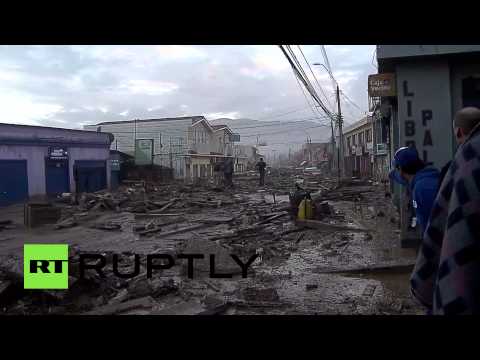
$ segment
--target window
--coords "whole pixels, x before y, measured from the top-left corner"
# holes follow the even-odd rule
[[[348,137],[347,138],[347,145],[349,149],[351,146],[351,136],[350,136]]]

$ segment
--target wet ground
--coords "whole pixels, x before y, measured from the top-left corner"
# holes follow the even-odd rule
[[[240,243],[222,240],[214,241],[227,249],[235,249],[249,244],[254,248],[266,252],[252,266],[254,271],[245,280],[237,275],[230,279],[212,279],[204,274],[192,280],[186,279],[184,266],[178,265],[161,274],[162,278],[173,279],[179,288],[179,292],[156,298],[155,304],[149,309],[125,311],[134,314],[148,314],[176,304],[197,299],[208,302],[227,301],[232,304],[224,309],[223,314],[422,314],[423,310],[412,299],[409,293],[409,275],[415,259],[415,250],[400,248],[398,229],[398,216],[381,188],[372,186],[374,191],[364,194],[361,201],[330,201],[337,217],[346,219],[342,223],[349,223],[369,228],[368,232],[303,230],[279,237],[267,238],[261,233],[246,236]],[[138,221],[132,213],[125,212],[115,213],[109,212],[94,214],[95,221],[114,221],[122,225],[122,231],[105,231],[82,226],[53,231],[53,225],[46,225],[30,231],[23,226],[23,206],[13,206],[0,211],[0,220],[9,219],[14,221],[16,228],[0,232],[0,261],[16,256],[21,264],[24,243],[65,243],[79,247],[84,251],[106,252],[110,251],[143,254],[155,252],[177,253],[191,242],[200,242],[231,230],[235,226],[219,225],[215,228],[201,229],[182,234],[164,237],[157,235],[141,238],[131,229]],[[242,204],[237,203],[217,208],[200,209],[196,212],[188,212],[184,224],[191,225],[196,218],[233,216],[236,224],[250,223],[260,220],[259,215],[270,206],[282,207],[289,204],[289,196],[270,185],[260,189],[250,184],[231,190],[231,196],[246,199]],[[293,228],[289,217],[276,220],[270,225],[271,231],[280,231]],[[165,226],[165,231],[178,228],[178,223]]]

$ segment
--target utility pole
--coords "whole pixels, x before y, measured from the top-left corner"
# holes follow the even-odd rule
[[[338,110],[338,118],[339,138],[338,159],[338,176],[339,180],[344,174],[344,163],[343,152],[344,148],[343,139],[343,132],[342,125],[343,121],[341,111],[340,96],[340,92],[338,84],[337,83],[336,91]]]
[[[169,155],[170,161],[170,168],[173,169],[173,162],[172,145],[172,139],[170,136],[169,141],[169,153],[170,157]]]

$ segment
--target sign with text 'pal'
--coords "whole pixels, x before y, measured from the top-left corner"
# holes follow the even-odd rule
[[[153,139],[137,139],[135,145],[135,165],[151,165],[153,162]]]

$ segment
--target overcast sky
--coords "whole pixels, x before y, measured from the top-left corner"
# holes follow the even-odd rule
[[[296,120],[313,116],[287,61],[278,47],[262,45],[248,46],[204,46],[0,46],[0,122],[76,128],[103,121],[198,115],[203,115],[210,119],[222,117],[267,120]],[[326,48],[333,73],[345,94],[364,111],[367,111],[367,75],[376,72],[373,60],[375,45],[327,45]],[[320,66],[312,67],[326,94],[333,104],[332,83],[326,71]],[[310,64],[323,61],[320,45],[310,45],[301,47]],[[347,120],[360,118],[362,112],[342,98],[342,103]],[[297,46],[292,47],[308,73],[308,68],[302,58]]]

